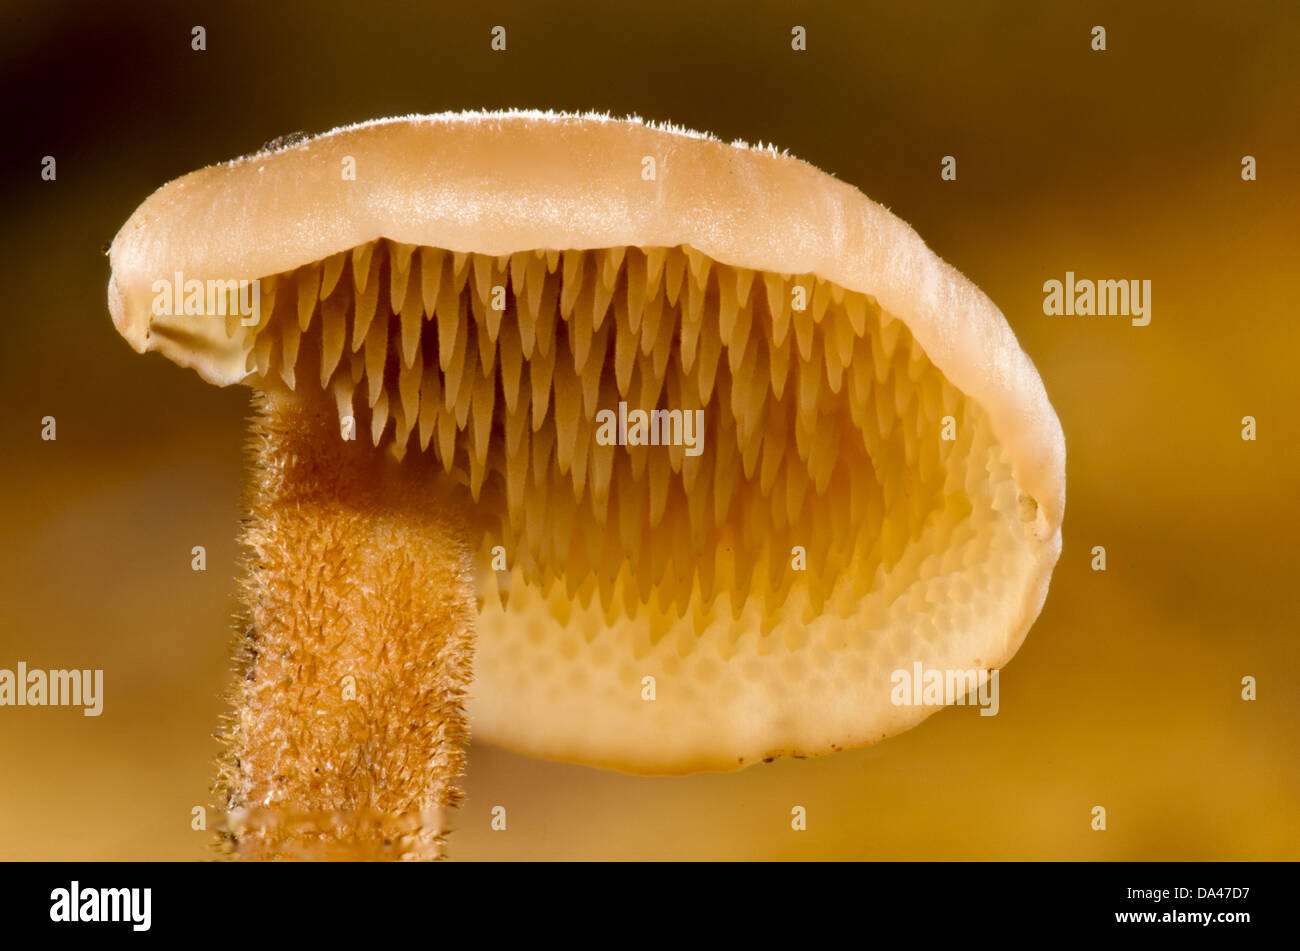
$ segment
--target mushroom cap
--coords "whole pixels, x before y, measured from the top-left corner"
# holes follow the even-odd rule
[[[410,245],[498,256],[539,249],[692,248],[718,263],[759,272],[805,274],[875,299],[882,311],[902,323],[930,362],[981,411],[1004,453],[1020,495],[1024,550],[1007,566],[999,604],[953,641],[961,646],[933,656],[996,669],[1014,654],[1042,606],[1059,551],[1064,499],[1064,437],[1039,376],[997,307],[977,287],[934,254],[907,224],[854,188],[785,153],[631,119],[532,112],[495,112],[401,117],[349,126],[270,152],[261,152],[187,174],[151,194],[120,230],[110,249],[109,307],[119,332],[138,351],[156,350],[219,386],[246,380],[252,332],[153,312],[154,281],[182,274],[185,280],[248,280],[282,273],[383,238]],[[606,719],[600,709],[569,703],[558,720],[548,716],[547,692],[512,697],[498,683],[480,683],[474,712],[485,733],[525,751],[646,772],[734,767],[769,753],[812,753],[874,741],[917,723],[934,709],[879,703],[879,678],[868,687],[849,683],[826,699],[803,689],[784,699],[756,693],[725,708],[724,722],[709,724],[697,704],[676,719],[661,698],[652,717],[639,720],[634,706]],[[915,655],[900,644],[898,664]],[[355,166],[355,181],[342,176],[347,165]],[[905,587],[890,604],[910,597]],[[653,159],[653,178],[642,174]]]

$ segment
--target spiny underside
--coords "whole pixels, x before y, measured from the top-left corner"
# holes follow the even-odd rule
[[[761,695],[788,706],[792,697],[843,690],[842,708],[823,716],[811,740],[786,712],[772,753],[826,751],[835,729],[861,743],[854,683],[887,684],[887,667],[919,655],[907,645],[941,645],[958,633],[952,656],[979,665],[991,646],[978,629],[1013,626],[1016,576],[1030,563],[1024,525],[1034,514],[984,413],[934,366],[908,330],[870,297],[807,274],[755,271],[718,262],[690,248],[533,249],[499,257],[379,240],[262,280],[262,320],[249,338],[247,366],[255,381],[330,400],[339,420],[404,466],[419,465],[429,491],[472,512],[478,586],[476,678],[499,714],[481,718],[494,730],[532,729],[528,748],[602,762],[643,741],[600,737],[582,722],[582,695],[621,705],[629,730],[649,723],[634,699],[645,670],[681,677],[679,717],[645,727],[645,737],[671,729],[707,745],[735,720],[744,751],[764,733]],[[596,414],[623,401],[632,410],[704,411],[702,452],[691,456],[683,445],[603,445]],[[681,768],[718,765],[708,755]]]

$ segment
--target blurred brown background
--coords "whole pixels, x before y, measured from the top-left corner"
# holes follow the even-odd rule
[[[99,249],[152,189],[188,170],[255,149],[272,137],[392,114],[506,106],[623,112],[783,146],[886,204],[997,301],[1039,369],[1065,429],[1069,459],[1064,551],[1043,614],[1002,679],[1001,713],[990,720],[958,707],[874,748],[714,775],[653,780],[534,760],[475,744],[452,853],[457,858],[1300,859],[1300,715],[1296,535],[1300,523],[1296,284],[1300,276],[1300,15],[1292,3],[701,3],[680,0],[590,5],[500,1],[489,4],[259,3],[69,5],[7,3],[0,55],[6,110],[0,260],[6,294],[0,477],[0,666],[105,668],[106,710],[97,720],[70,708],[0,708],[0,859],[206,859],[209,834],[190,831],[190,808],[207,803],[228,658],[246,390],[217,390],[159,357],[138,358],[113,332],[104,300],[109,267]],[[1118,318],[1044,317],[1042,283],[1069,270],[1082,277],[1151,279],[1154,315],[1145,329]],[[490,808],[508,806],[509,832],[489,832]],[[957,156],[958,181],[939,181],[940,156]],[[793,804],[808,807],[808,832],[789,831]],[[507,26],[508,52],[489,51],[489,30]],[[1089,570],[1092,545],[1107,547],[1109,571]],[[190,571],[191,547],[208,547],[207,573]],[[1091,832],[1089,809],[1107,807],[1109,831]],[[1109,51],[1090,51],[1090,28],[1106,26]],[[807,52],[790,51],[792,25],[808,28]],[[1242,676],[1258,677],[1259,700],[1239,699]],[[1240,440],[1240,418],[1257,417],[1259,441]],[[1259,181],[1240,180],[1244,154],[1257,156]],[[39,180],[45,154],[57,157],[57,182]],[[57,442],[39,439],[44,415],[57,417]],[[207,52],[190,50],[193,25],[207,28]]]

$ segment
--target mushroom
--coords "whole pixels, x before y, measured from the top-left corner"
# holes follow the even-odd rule
[[[246,569],[247,648],[223,779],[237,855],[437,856],[462,762],[469,692],[475,735],[530,754],[650,774],[729,769],[782,755],[808,755],[870,743],[913,726],[936,708],[891,700],[891,674],[902,668],[998,670],[1016,651],[1041,608],[1058,554],[1064,498],[1064,437],[1038,375],[996,306],[896,217],[850,186],[786,154],[667,127],[595,115],[507,112],[410,117],[364,123],[194,172],[163,187],[143,203],[112,242],[109,304],[117,329],[139,351],[156,350],[219,386],[243,382],[255,388]],[[186,314],[172,282],[212,294]],[[685,423],[702,419],[702,442],[689,446]],[[239,299],[238,283],[256,280],[261,294]]]

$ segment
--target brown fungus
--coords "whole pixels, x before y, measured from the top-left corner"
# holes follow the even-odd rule
[[[119,332],[139,350],[157,350],[220,386],[243,381],[258,390],[245,595],[258,649],[250,680],[240,686],[227,782],[239,848],[248,855],[389,841],[400,854],[436,854],[439,810],[454,801],[467,689],[476,735],[533,754],[641,772],[687,772],[861,745],[910,727],[934,709],[890,699],[896,669],[996,669],[1013,655],[1041,607],[1059,550],[1064,493],[1064,438],[1037,374],[996,307],[894,216],[850,187],[787,155],[630,120],[534,113],[470,113],[368,122],[190,174],[157,191],[114,240],[109,302]],[[216,292],[187,312],[170,282]],[[257,279],[261,308],[241,307],[238,282]],[[355,678],[355,699],[336,699],[344,677]]]

